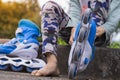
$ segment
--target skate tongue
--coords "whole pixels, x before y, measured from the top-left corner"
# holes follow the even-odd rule
[[[18,33],[22,33],[22,29],[21,28],[17,28],[16,33],[15,31],[16,36]]]
[[[17,28],[16,32],[15,33],[16,37],[19,42],[22,42],[24,38],[24,35],[22,34],[23,32],[22,28]]]

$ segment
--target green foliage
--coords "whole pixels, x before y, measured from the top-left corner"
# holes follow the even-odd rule
[[[58,38],[58,44],[61,45],[67,45],[67,44],[62,38]]]
[[[120,43],[118,42],[114,42],[110,44],[109,48],[120,48]]]
[[[18,25],[19,20],[24,18],[25,19],[29,19],[36,23],[36,24],[40,26],[40,19],[39,12],[40,10],[37,4],[37,0],[34,0],[34,3],[33,0],[26,0],[22,3],[15,3],[17,2],[9,3],[11,2],[7,3],[2,3],[1,0],[0,1],[0,38],[11,38],[15,36],[14,33],[15,35],[15,31]]]

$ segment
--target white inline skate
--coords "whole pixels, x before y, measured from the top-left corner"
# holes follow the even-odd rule
[[[81,72],[85,70],[91,60],[93,53],[94,43],[96,31],[96,26],[95,22],[91,19],[91,12],[92,14],[91,8],[90,10],[89,8],[85,10],[85,12],[82,17],[81,23],[78,25],[76,30],[75,33],[73,44],[72,44],[69,56],[68,65],[68,76],[70,79],[74,79],[74,78],[77,74],[78,71]]]
[[[21,70],[26,69],[27,72],[32,72],[33,70],[42,68],[46,64],[43,60],[39,59],[37,59],[39,46],[39,43],[37,39],[41,34],[40,33],[39,27],[34,23],[31,21],[26,19],[22,19],[22,21],[21,19],[18,25],[18,27],[15,34],[16,35],[15,38],[14,38],[7,42],[3,44],[0,44],[0,68],[1,70],[5,70],[9,68],[10,68],[14,71],[23,71]]]

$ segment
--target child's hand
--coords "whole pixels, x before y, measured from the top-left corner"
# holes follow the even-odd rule
[[[105,33],[105,29],[101,26],[99,26],[98,28],[97,26],[96,35],[98,37]]]
[[[71,36],[70,37],[69,44],[72,45],[74,36],[75,30],[77,28],[73,27],[71,31]]]

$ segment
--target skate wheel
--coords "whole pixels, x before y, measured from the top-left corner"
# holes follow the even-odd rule
[[[77,71],[77,65],[75,63],[71,63],[73,64],[70,64],[68,74],[68,78],[70,79],[74,79],[75,75],[76,77]]]
[[[77,61],[78,61],[81,55],[82,50],[81,47],[77,46],[74,52],[73,58],[75,58],[72,60]]]
[[[83,39],[84,41],[87,33],[87,32],[86,28],[82,27],[81,27],[79,35],[79,42],[83,42]]]
[[[9,66],[10,65],[0,65],[0,70],[7,70]]]
[[[11,69],[14,71],[19,72],[17,71],[22,71],[23,70],[23,66],[17,66],[11,65]]]
[[[26,68],[27,72],[31,73],[33,70],[39,70],[41,68],[32,68],[28,67]]]

